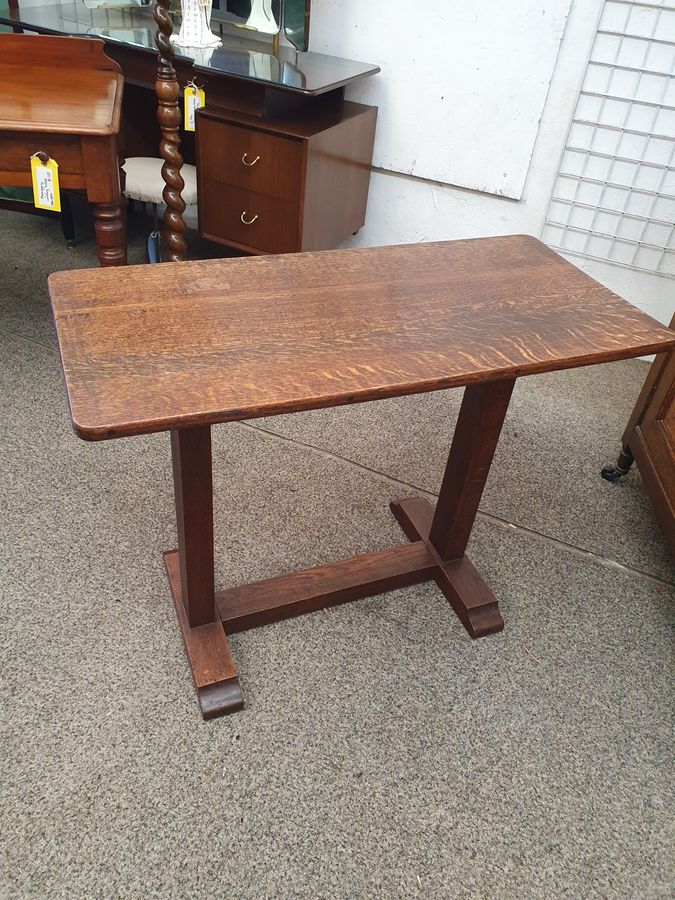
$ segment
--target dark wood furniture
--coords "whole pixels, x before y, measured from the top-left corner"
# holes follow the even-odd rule
[[[126,156],[157,156],[160,141],[155,84],[160,100],[162,155],[167,164],[169,222],[165,219],[171,247],[170,259],[180,259],[184,252],[180,181],[180,158],[198,167],[199,233],[210,240],[252,254],[332,248],[364,225],[377,112],[377,108],[345,100],[345,87],[380,71],[376,66],[310,52],[301,53],[283,46],[273,51],[271,45],[223,34],[223,46],[215,50],[192,50],[174,45],[175,60],[171,58],[169,0],[157,0],[154,11],[159,24],[160,76],[157,80],[156,28],[150,10],[88,10],[80,0],[64,5],[46,2],[30,5],[17,0],[16,8],[0,14],[0,23],[44,33],[97,33],[106,41],[106,53],[118,62],[125,77],[124,142]],[[181,96],[186,85],[194,79],[206,89],[206,108],[198,113],[196,134],[178,132],[170,69],[175,69]]]
[[[78,436],[91,441],[170,429],[178,529],[178,550],[165,554],[176,609],[204,717],[240,709],[243,701],[226,634],[395,588],[434,579],[473,638],[501,630],[503,623],[494,594],[464,555],[516,377],[668,350],[675,345],[675,335],[568,263],[532,237],[512,236],[455,242],[126,268],[121,276],[99,271],[72,271],[51,275],[49,283],[73,424]],[[464,397],[436,510],[423,498],[394,501],[391,508],[410,543],[255,584],[215,592],[214,572],[210,425],[423,392],[465,385]]]
[[[339,110],[313,111],[308,115],[290,114],[270,122],[250,115],[207,109],[197,115],[197,163],[199,198],[199,229],[203,237],[249,253],[278,253],[331,248],[364,225],[376,120],[376,108],[344,101]]]
[[[675,559],[675,351],[655,358],[622,438],[622,449],[616,465],[602,470],[603,477],[611,481],[627,474],[633,462],[637,462],[641,475],[670,550]],[[669,325],[675,331],[675,315]]]
[[[185,204],[182,193],[185,186],[182,174],[183,159],[180,149],[181,140],[179,127],[181,117],[179,103],[180,88],[175,68],[175,54],[171,42],[173,24],[169,11],[171,0],[155,0],[153,13],[156,29],[154,40],[158,51],[158,62],[155,85],[155,94],[157,98],[157,120],[161,132],[158,149],[160,157],[163,161],[161,172],[164,185],[162,196],[165,206],[163,217],[163,258],[167,261],[177,262],[184,258],[187,246],[184,236],[186,227],[183,217]]]
[[[0,82],[2,89],[0,108],[0,185],[31,187],[30,156],[41,151],[58,163],[60,188],[84,190],[93,211],[99,260],[103,267],[126,264],[126,239],[122,207],[119,162],[119,135],[123,82],[119,67],[103,53],[103,41],[15,34],[0,34]]]

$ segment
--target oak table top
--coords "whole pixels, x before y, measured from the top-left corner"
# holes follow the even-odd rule
[[[94,440],[313,409],[498,380],[659,352],[675,345],[675,335],[530,236],[516,235],[460,241],[130,267],[106,270],[76,270],[50,275],[49,286],[74,428],[83,439]]]

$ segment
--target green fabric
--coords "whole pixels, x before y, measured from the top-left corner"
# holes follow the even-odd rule
[[[0,199],[7,199],[23,201],[29,203],[33,203],[32,189],[27,187],[4,187],[0,186]]]

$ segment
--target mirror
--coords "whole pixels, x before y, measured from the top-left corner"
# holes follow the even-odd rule
[[[308,50],[310,12],[311,0],[212,0],[211,18],[211,29],[207,20],[203,25],[203,31],[213,37],[211,30],[218,30],[218,24],[268,35],[276,36],[282,31],[286,39],[299,51],[303,52]],[[84,5],[89,9],[115,9],[120,10],[151,6],[155,0],[84,0]],[[198,40],[196,46],[217,46],[216,39],[205,42]],[[173,7],[175,11],[182,10],[184,4],[179,0],[174,0]],[[209,3],[199,3],[202,10],[207,10]]]
[[[309,25],[311,0],[284,0],[283,15],[283,27],[286,38],[300,51],[307,51],[309,40]]]
[[[89,9],[129,9],[137,7],[150,6],[154,0],[84,0],[84,5]]]
[[[212,19],[221,23],[265,34],[277,34],[279,30],[280,8],[280,0],[213,0]]]
[[[306,51],[308,47],[310,0],[213,0],[212,21],[268,35],[277,35],[282,30],[288,41],[300,51]]]

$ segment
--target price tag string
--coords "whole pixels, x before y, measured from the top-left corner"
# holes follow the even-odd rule
[[[199,91],[203,89],[203,85],[198,85],[194,79],[194,78],[187,82],[186,88],[191,87],[193,94],[197,95]]]

